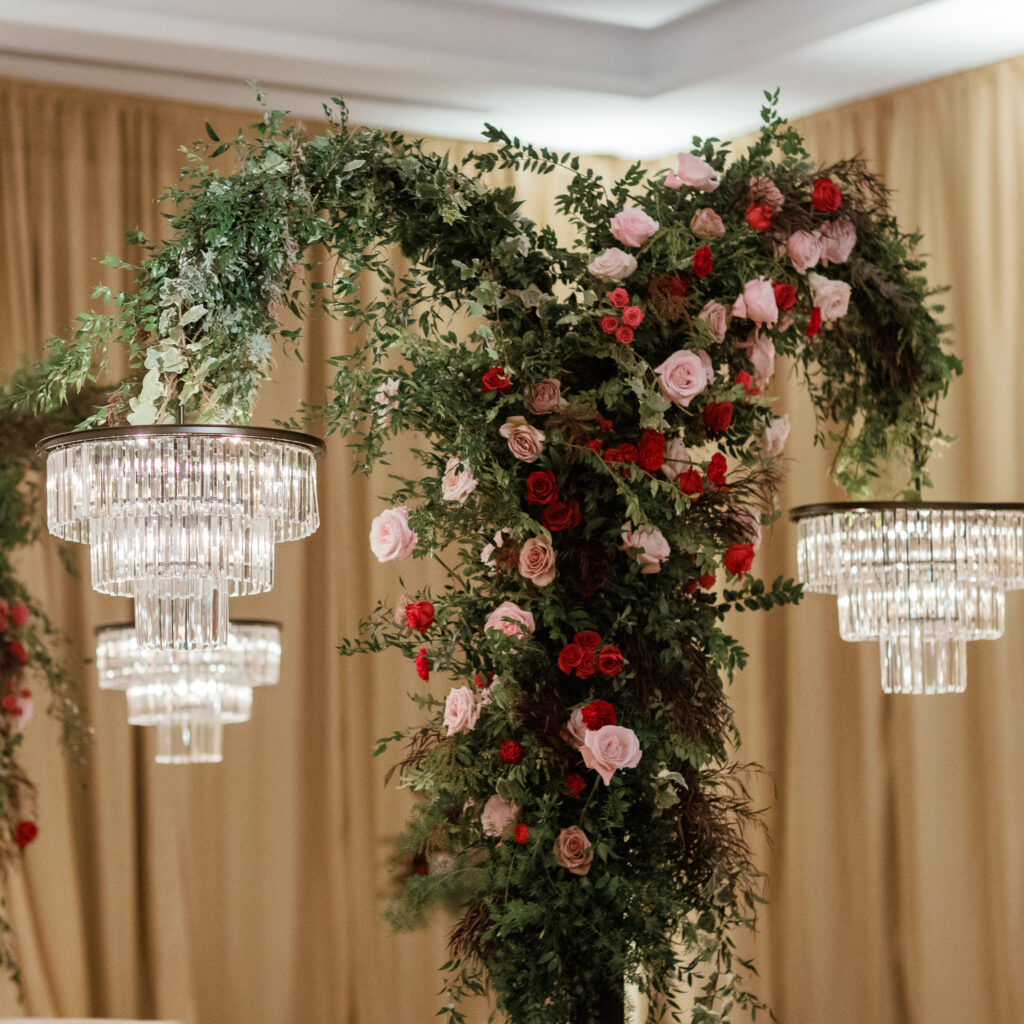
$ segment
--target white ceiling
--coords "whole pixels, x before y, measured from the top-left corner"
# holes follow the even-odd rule
[[[379,0],[30,0],[0,0],[0,74],[233,106],[252,106],[247,80],[258,80],[270,104],[312,118],[331,95],[347,99],[354,120],[419,134],[475,139],[486,120],[530,141],[563,149],[640,158],[664,156],[688,144],[692,134],[728,137],[755,128],[764,90],[781,86],[783,113],[794,116],[1024,52],[1023,0]]]

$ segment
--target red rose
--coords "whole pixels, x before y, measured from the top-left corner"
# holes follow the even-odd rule
[[[23,644],[17,641],[8,643],[7,648],[8,652],[13,659],[23,664],[27,662],[28,656],[25,648]]]
[[[733,413],[733,402],[708,402],[703,411],[703,421],[708,430],[712,432],[725,432],[730,425]]]
[[[577,633],[574,637],[575,643],[585,650],[593,651],[601,645],[602,639],[601,635],[593,630],[586,630]]]
[[[602,458],[605,463],[609,465],[615,464],[621,461],[620,451],[618,447],[610,447],[602,453]]]
[[[541,522],[549,531],[556,532],[577,526],[582,522],[582,516],[579,501],[572,499],[567,501],[555,500],[546,506],[542,515]]]
[[[698,584],[697,580],[689,580],[685,585],[684,589],[686,594],[691,595],[695,594],[698,588]]]
[[[703,492],[704,487],[703,478],[698,470],[690,468],[679,474],[678,483],[681,493],[688,495],[693,499],[698,499]]]
[[[615,334],[619,327],[619,321],[615,316],[607,315],[601,317],[598,322],[599,329],[607,334]]]
[[[426,632],[434,620],[434,607],[430,601],[425,600],[406,605],[406,623],[408,627],[422,633]]]
[[[716,487],[722,487],[725,483],[727,468],[727,463],[725,457],[720,453],[715,453],[711,459],[707,471],[707,479]]]
[[[796,291],[794,286],[789,284],[777,282],[772,284],[777,306],[780,311],[786,311],[792,308],[796,302]]]
[[[584,654],[583,648],[578,643],[574,642],[568,644],[563,647],[558,656],[557,663],[560,670],[567,674],[572,674],[573,670],[578,666],[583,658]]]
[[[17,698],[14,694],[9,694],[0,699],[0,706],[2,706],[4,712],[11,714],[20,714],[22,710]]]
[[[10,616],[14,623],[19,626],[25,623],[29,613],[26,604],[19,602],[10,609]]]
[[[709,590],[714,586],[716,578],[714,573],[703,574],[699,579],[699,583],[702,589]]]
[[[645,470],[652,473],[660,470],[664,462],[666,444],[664,435],[654,429],[644,429],[641,433],[641,440],[637,462]]]
[[[488,688],[493,684],[494,674],[491,670],[486,673],[486,683],[482,674],[478,672],[474,677],[474,683],[478,689],[483,689]]]
[[[612,644],[601,649],[597,655],[597,665],[598,669],[602,674],[610,677],[618,674],[621,670],[623,666],[623,657],[620,649]]]
[[[520,845],[525,845],[528,843],[530,836],[530,832],[528,826],[524,824],[518,824],[515,829],[514,836],[514,841]]]
[[[618,461],[623,463],[632,464],[638,461],[639,457],[639,449],[633,443],[627,442],[618,447]]]
[[[425,648],[419,650],[416,659],[416,665],[417,673],[420,679],[425,681],[429,679],[429,664]]]
[[[613,706],[609,702],[602,700],[596,700],[581,709],[581,717],[588,730],[595,731],[607,725],[615,725],[617,720]]]
[[[621,309],[626,306],[629,300],[629,294],[623,287],[617,287],[610,292],[608,296],[608,300],[611,305],[617,308]]]
[[[528,504],[540,506],[547,505],[558,498],[558,485],[554,472],[547,470],[534,470],[528,475],[526,483],[526,500]]]
[[[601,439],[595,438],[587,441],[587,446],[589,450],[597,454],[601,453],[602,444]]]
[[[820,178],[814,182],[812,197],[812,204],[814,208],[822,212],[834,212],[842,203],[842,191],[829,178]]]
[[[605,432],[611,431],[613,426],[612,421],[600,415],[599,421],[599,425],[601,430]]]
[[[493,367],[484,372],[482,377],[481,388],[484,391],[498,391],[502,393],[508,393],[511,389],[511,380],[507,377],[503,367]]]
[[[591,677],[594,673],[596,669],[596,659],[594,649],[583,648],[580,664],[575,669],[576,674],[579,679],[586,679]]]
[[[506,763],[514,765],[518,764],[522,761],[523,751],[521,744],[514,740],[506,740],[501,744],[500,753],[501,760]]]
[[[734,544],[726,551],[724,562],[727,571],[735,576],[742,576],[750,570],[754,556],[754,552],[752,543]]]
[[[634,339],[634,333],[633,329],[627,326],[620,326],[615,334],[616,341],[622,344],[631,344]]]
[[[805,333],[807,337],[812,337],[816,335],[820,329],[822,322],[822,316],[820,308],[816,306],[812,308],[808,323],[805,329]]]
[[[643,320],[645,315],[643,311],[638,307],[634,306],[628,306],[623,310],[622,317],[622,321],[625,326],[632,328],[638,327]]]
[[[582,776],[576,773],[569,773],[564,777],[563,782],[566,787],[574,798],[578,799],[586,788],[586,783]]]
[[[702,278],[708,275],[713,269],[713,262],[711,250],[708,246],[702,246],[695,252],[692,262],[694,273],[698,278]]]
[[[36,839],[39,831],[38,827],[34,822],[28,821],[21,821],[17,823],[15,830],[15,839],[18,846],[22,849]]]
[[[752,378],[748,371],[744,370],[740,370],[737,374],[736,379],[736,384],[741,384],[747,393],[755,396],[761,394],[761,389],[754,386]]]
[[[751,202],[748,207],[746,214],[746,220],[751,229],[758,231],[767,231],[771,226],[771,219],[773,212],[772,206],[765,204],[759,204],[755,202]]]

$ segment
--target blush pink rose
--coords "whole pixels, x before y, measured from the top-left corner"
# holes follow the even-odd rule
[[[720,183],[717,173],[711,165],[693,154],[679,152],[677,177],[680,183],[701,191],[710,193],[716,190]],[[670,185],[668,187],[679,187]]]
[[[456,502],[462,504],[477,486],[477,482],[468,465],[463,463],[458,457],[452,456],[447,462],[445,472],[442,479],[442,496],[444,500]]]
[[[788,414],[780,418],[774,418],[764,430],[760,442],[761,453],[764,458],[773,458],[781,455],[790,432],[791,426]]]
[[[520,812],[520,808],[516,803],[504,799],[495,793],[487,800],[481,813],[481,824],[484,834],[493,838],[499,838],[507,833],[515,822]]]
[[[528,411],[536,415],[546,415],[558,409],[563,403],[558,379],[545,378],[526,388],[524,395],[524,402]]]
[[[663,561],[669,557],[671,549],[664,535],[658,530],[634,528],[631,521],[627,521],[621,528],[622,548],[632,555],[640,565],[642,574],[651,574],[659,572]]]
[[[690,223],[690,228],[694,235],[703,240],[710,240],[721,237],[725,234],[725,226],[719,214],[710,208],[701,208],[692,216]]]
[[[588,271],[594,276],[602,280],[613,282],[622,281],[633,273],[637,267],[636,258],[615,246],[606,250],[594,259],[588,266]]]
[[[631,729],[616,725],[607,725],[595,730],[588,730],[581,751],[585,763],[587,767],[598,771],[605,785],[609,785],[612,777],[616,770],[636,767],[641,759],[642,753],[637,736]]]
[[[505,602],[489,614],[484,624],[484,629],[495,629],[510,637],[522,637],[524,629],[532,634],[535,629],[535,621],[533,615],[512,602]]]
[[[850,285],[845,282],[827,279],[815,273],[810,273],[807,278],[812,290],[814,306],[820,309],[823,321],[834,321],[845,315],[847,311],[851,292]]]
[[[695,396],[703,392],[715,376],[708,354],[703,351],[678,350],[672,354],[654,370],[659,376],[661,394],[665,399],[681,407],[687,407]]]
[[[394,611],[394,619],[397,625],[403,627],[407,627],[406,609],[413,601],[412,597],[403,594],[396,603]]]
[[[610,229],[613,236],[622,244],[632,247],[639,247],[659,229],[659,223],[652,218],[641,209],[633,207],[626,207],[612,218],[610,222]]]
[[[379,561],[404,560],[410,556],[418,543],[418,536],[409,526],[409,514],[405,505],[396,508],[385,510],[372,521],[370,535],[370,545],[373,553]]]
[[[507,440],[509,449],[516,458],[527,463],[534,463],[545,450],[545,433],[529,424],[523,416],[510,416],[499,429],[499,433]]]
[[[577,749],[582,747],[587,730],[587,728],[582,716],[582,708],[577,708],[572,713],[567,723],[563,725],[560,731],[562,738],[570,745]]]
[[[712,300],[703,307],[697,318],[706,323],[714,340],[719,344],[724,340],[728,327],[729,310],[723,303]]]
[[[732,309],[732,315],[752,319],[758,327],[778,322],[779,312],[775,292],[771,282],[761,276],[754,280],[748,281],[744,286],[744,291],[736,300]]]
[[[753,379],[756,387],[763,389],[767,386],[773,375],[776,352],[774,344],[770,338],[762,334],[755,328],[749,335],[744,346],[747,357],[751,362],[753,367]]]
[[[799,229],[791,234],[786,244],[786,251],[795,270],[801,274],[818,264],[822,254],[822,243],[820,237],[816,234]]]
[[[392,412],[399,407],[396,398],[399,387],[399,381],[394,378],[388,378],[379,385],[375,393],[374,402],[376,419],[379,425],[386,428],[390,426]]]
[[[448,736],[473,729],[479,719],[479,705],[475,693],[466,686],[451,689],[445,701],[444,720]]]
[[[556,577],[555,554],[550,542],[541,537],[531,537],[524,544],[520,552],[519,563],[519,571],[522,576],[540,587],[549,585]]]
[[[691,467],[691,461],[688,449],[681,437],[674,437],[666,445],[664,460],[661,471],[668,480],[673,482],[677,480],[682,472]]]
[[[591,843],[585,832],[577,826],[570,826],[561,830],[554,843],[553,852],[556,863],[565,868],[571,873],[580,876],[587,875],[592,865],[594,857],[594,851]]]
[[[827,267],[830,263],[837,264],[847,263],[857,239],[856,230],[852,222],[844,217],[828,222],[820,227],[817,232],[822,245],[821,264]]]
[[[12,733],[19,733],[24,731],[32,719],[34,710],[33,700],[30,695],[26,695],[29,691],[25,691],[18,698],[18,704],[19,710],[17,714],[9,716]]]

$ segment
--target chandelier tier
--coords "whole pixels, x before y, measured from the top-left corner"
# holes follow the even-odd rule
[[[798,524],[798,575],[808,591],[837,594],[841,637],[850,641],[878,640],[883,688],[886,693],[929,693],[962,692],[966,686],[966,641],[1001,637],[1005,624],[1005,591],[1024,587],[1024,504],[862,502],[811,505],[792,509],[791,516]]]
[[[142,646],[178,650],[224,646],[228,636],[228,598],[269,591],[274,583],[274,544],[307,536],[319,527],[315,464],[324,452],[324,442],[307,434],[262,428],[199,425],[163,425],[109,428],[58,434],[41,440],[36,450],[47,455],[47,521],[50,532],[66,540],[89,543],[93,588],[104,594],[134,597],[137,638]]]
[[[129,724],[155,727],[157,763],[212,763],[222,761],[223,725],[248,721],[252,709],[253,687],[277,684],[279,678],[281,654],[280,623],[252,620],[231,621],[226,645],[217,649],[163,650],[138,645],[133,624],[104,625],[97,630],[96,662],[100,688],[125,690]]]

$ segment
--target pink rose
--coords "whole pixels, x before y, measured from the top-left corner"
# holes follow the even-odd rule
[[[481,562],[487,566],[493,566],[495,551],[503,547],[508,531],[504,530],[499,530],[494,535],[492,542],[484,546],[481,552]]]
[[[660,571],[662,561],[669,557],[671,549],[664,535],[658,530],[634,528],[631,521],[627,521],[622,527],[621,534],[624,550],[631,554],[641,566],[641,574],[652,574]]]
[[[817,265],[822,255],[822,243],[819,235],[798,229],[791,235],[786,244],[786,250],[795,270],[803,275],[809,269]]]
[[[843,217],[836,220],[828,222],[820,227],[816,232],[820,239],[822,249],[821,260],[822,266],[827,266],[831,263],[842,264],[847,262],[857,239],[856,230],[853,224],[848,218]]]
[[[528,423],[523,416],[510,416],[499,430],[501,436],[507,439],[509,449],[516,458],[527,463],[534,463],[545,450],[545,434]]]
[[[814,306],[820,309],[823,320],[828,321],[834,321],[845,315],[847,311],[851,292],[850,285],[845,282],[827,279],[815,273],[810,273],[807,278],[812,290]]]
[[[768,426],[764,429],[760,443],[761,453],[764,458],[772,458],[780,456],[782,453],[791,428],[788,414],[780,418],[774,418]]]
[[[418,543],[418,536],[409,526],[409,514],[405,505],[382,512],[372,521],[370,535],[370,545],[373,553],[379,561],[404,560],[410,556]]]
[[[27,619],[29,614],[29,609],[25,603],[19,602],[9,609],[10,619],[18,626],[23,625]],[[2,614],[7,615],[7,610],[5,607]]]
[[[462,460],[454,456],[448,459],[442,481],[442,496],[443,500],[464,503],[469,494],[477,487],[477,482],[468,465],[464,466]]]
[[[712,300],[707,303],[696,317],[706,323],[713,338],[719,345],[724,339],[727,331],[729,311],[725,305],[717,301]]]
[[[18,702],[19,710],[17,714],[10,716],[11,727],[12,733],[18,733],[23,732],[33,717],[33,701],[27,690],[18,697]]]
[[[759,175],[751,177],[749,184],[749,197],[755,204],[768,206],[771,210],[773,215],[781,210],[785,202],[784,197],[772,179]]]
[[[691,458],[682,437],[673,437],[666,446],[664,461],[661,470],[668,480],[674,482],[679,478],[680,474],[691,466]]]
[[[747,357],[753,365],[753,379],[755,386],[764,390],[773,375],[776,351],[772,341],[769,337],[762,335],[756,328],[749,334],[744,347]]]
[[[493,838],[498,838],[504,835],[515,822],[520,812],[520,807],[515,803],[504,799],[495,793],[487,800],[481,813],[481,824],[484,834]]]
[[[606,250],[592,261],[587,268],[591,274],[602,280],[615,282],[624,280],[636,270],[637,264],[636,259],[631,255],[618,248],[613,247]]]
[[[610,220],[610,230],[614,237],[623,244],[632,247],[639,247],[658,230],[659,224],[641,209],[627,206]]]
[[[531,537],[524,544],[520,552],[519,563],[519,572],[525,578],[530,580],[539,587],[548,586],[556,577],[555,554],[550,542],[541,537]]]
[[[379,385],[375,393],[374,401],[376,418],[379,425],[385,428],[390,426],[392,412],[399,407],[396,398],[399,387],[399,381],[394,378],[388,378]]]
[[[554,843],[553,852],[556,863],[565,868],[571,873],[580,876],[586,875],[590,870],[594,857],[594,852],[591,842],[582,829],[574,825],[561,830]]]
[[[703,392],[715,376],[708,354],[703,351],[678,350],[672,354],[654,370],[659,375],[661,395],[668,401],[685,408],[695,396]]]
[[[777,323],[779,313],[773,284],[762,276],[754,280],[749,281],[745,284],[743,293],[736,299],[732,311],[733,315],[752,319],[757,326]]]
[[[504,602],[487,617],[484,626],[485,630],[494,629],[499,631],[510,637],[522,637],[524,629],[532,634],[535,629],[535,620],[532,614],[522,609],[513,602]]]
[[[473,729],[479,718],[479,707],[475,693],[467,687],[451,688],[445,702],[444,723],[447,728],[447,736],[451,736],[457,733]]]
[[[609,785],[612,776],[617,769],[636,767],[641,758],[642,753],[637,736],[631,729],[616,725],[606,725],[599,729],[587,732],[581,752],[586,766],[598,771],[605,785]]]
[[[570,745],[577,749],[582,747],[587,730],[582,714],[582,708],[577,708],[572,713],[567,723],[563,725],[560,731],[562,738]]]
[[[759,549],[762,542],[762,526],[760,513],[757,509],[747,506],[741,506],[734,514],[734,518],[745,536],[752,545],[755,552]]]
[[[678,177],[680,183],[704,192],[712,192],[718,188],[720,183],[717,173],[711,165],[694,155],[687,153],[678,153]]]
[[[537,415],[546,415],[558,409],[562,404],[562,398],[560,390],[560,380],[545,378],[526,388],[524,395],[524,400],[527,410],[531,413]]]
[[[725,234],[725,226],[719,214],[710,208],[701,208],[692,216],[690,223],[690,230],[700,239],[709,240],[721,237]]]
[[[406,610],[412,601],[412,598],[408,595],[402,595],[396,603],[394,613],[394,618],[397,625],[404,627],[407,625]]]

